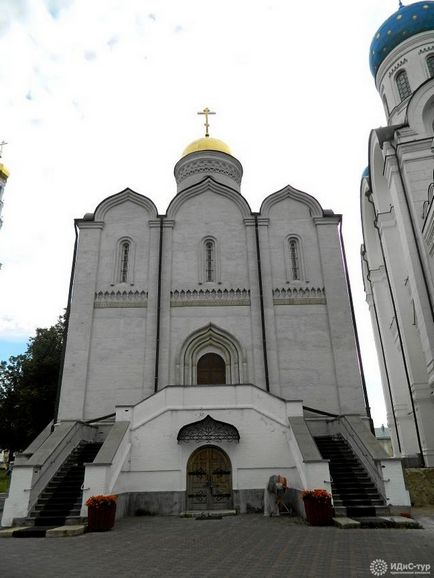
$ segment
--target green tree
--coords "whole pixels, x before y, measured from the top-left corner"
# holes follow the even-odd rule
[[[54,415],[59,373],[62,353],[65,321],[63,315],[55,325],[47,329],[36,328],[36,335],[30,339],[25,353],[11,358],[6,362],[2,362],[0,366],[0,447],[15,451],[24,449],[40,432],[50,421]]]

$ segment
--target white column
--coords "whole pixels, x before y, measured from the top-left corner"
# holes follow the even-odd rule
[[[374,270],[370,270],[370,276],[373,293],[372,297],[375,302],[378,319],[381,330],[381,338],[388,366],[384,368],[382,356],[379,355],[380,366],[383,370],[382,380],[383,386],[383,391],[388,411],[388,425],[393,435],[392,439],[395,456],[399,454],[392,413],[391,403],[393,403],[400,441],[402,456],[416,456],[419,452],[409,391],[401,353],[397,339],[392,304],[384,267]],[[379,337],[374,324],[374,335],[376,339],[377,351],[380,352]],[[392,393],[392,401],[388,390],[385,372],[387,370]]]

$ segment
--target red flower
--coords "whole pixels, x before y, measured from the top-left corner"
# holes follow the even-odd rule
[[[117,499],[117,495],[95,495],[97,496],[92,496],[87,499],[86,504],[88,507],[92,507],[97,509],[111,507],[116,504]]]
[[[303,500],[311,500],[317,503],[331,503],[331,494],[327,490],[323,489],[316,489],[312,490],[303,490],[302,495]]]

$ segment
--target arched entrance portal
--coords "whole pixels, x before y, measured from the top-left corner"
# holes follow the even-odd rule
[[[187,510],[223,510],[232,508],[232,470],[230,460],[226,453],[218,447],[212,446],[206,446],[198,449],[190,456],[187,466]]]
[[[226,367],[225,362],[221,356],[215,353],[207,353],[199,359],[197,366],[197,382],[199,385],[220,384],[226,384]]]

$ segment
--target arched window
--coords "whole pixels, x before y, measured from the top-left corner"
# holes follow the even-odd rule
[[[428,67],[429,75],[431,78],[434,77],[434,54],[430,54],[426,59],[427,67]]]
[[[216,279],[216,265],[215,246],[215,242],[209,238],[205,243],[205,282],[214,282]]]
[[[219,355],[213,352],[204,354],[198,361],[197,366],[197,384],[201,385],[222,384],[226,384],[226,368],[224,359]]]
[[[136,244],[132,238],[128,236],[125,236],[118,239],[115,246],[113,254],[113,265],[111,283],[112,286],[122,283],[127,283],[134,286]]]
[[[304,277],[302,256],[300,239],[295,236],[291,236],[288,238],[287,253],[287,261],[288,281],[301,281]]]
[[[389,109],[387,99],[385,94],[383,94],[382,101],[383,99],[383,103],[387,117],[389,114]]]
[[[401,101],[402,101],[411,95],[411,90],[407,74],[405,70],[402,70],[396,75],[395,80]]]
[[[198,275],[200,284],[205,283],[218,283],[221,281],[220,276],[220,259],[218,242],[214,237],[208,236],[200,240],[199,251],[199,268]]]
[[[120,262],[120,269],[119,282],[123,283],[128,281],[129,256],[130,250],[130,243],[127,241],[123,241],[121,245]]]

